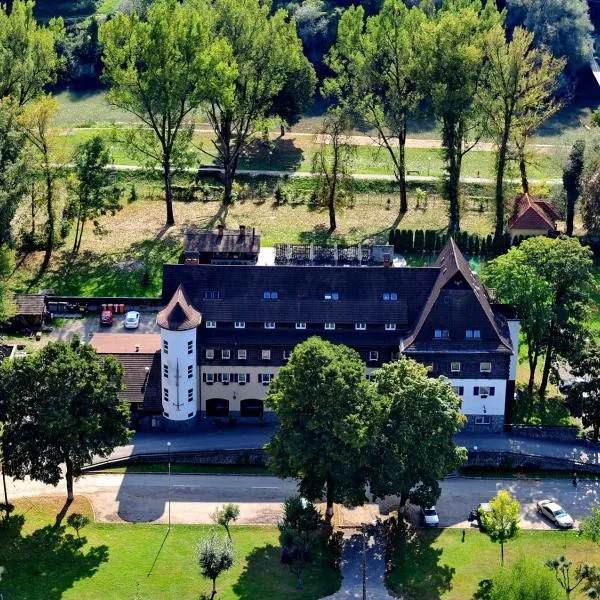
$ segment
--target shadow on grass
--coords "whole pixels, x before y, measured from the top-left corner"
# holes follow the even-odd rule
[[[55,269],[39,275],[28,283],[28,291],[41,287],[53,289],[57,295],[135,296],[152,296],[160,293],[162,278],[162,267],[165,262],[177,262],[181,251],[181,244],[172,236],[163,237],[164,230],[155,238],[134,243],[124,251],[112,254],[103,254],[87,250],[74,257],[68,252],[63,252],[57,260]]]
[[[416,531],[410,528],[406,534],[399,533],[392,559],[392,570],[386,578],[386,584],[391,590],[407,600],[436,600],[452,588],[452,580],[455,573],[455,569],[440,563],[443,550],[432,546],[441,531],[433,530]]]
[[[302,149],[296,147],[293,140],[285,138],[278,138],[267,143],[261,140],[256,140],[248,146],[248,148],[240,162],[240,168],[245,169],[270,170],[284,170],[295,171],[300,167],[303,161],[304,153]]]
[[[100,565],[108,560],[108,547],[104,545],[89,548],[85,554],[82,550],[87,538],[76,539],[72,534],[65,534],[65,526],[47,525],[28,534],[23,533],[25,518],[21,515],[14,515],[0,527],[0,565],[5,568],[0,589],[4,593],[6,598],[22,599],[29,598],[44,598],[44,600],[58,600],[63,597],[65,591],[70,589],[76,581],[93,576]]]
[[[543,425],[553,426],[564,425],[571,425],[572,421],[569,409],[564,399],[560,396],[551,396],[541,400],[538,393],[529,394],[524,391],[519,391],[514,406],[512,418],[513,423],[518,424]]]
[[[291,600],[317,600],[334,593],[340,588],[341,577],[338,570],[329,568],[324,555],[317,553],[313,564],[307,566],[302,574],[303,589],[297,589],[296,578],[285,565],[280,564],[280,548],[270,544],[253,550],[247,557],[247,563],[242,573],[232,589],[236,597],[240,600],[263,600],[267,598]]]

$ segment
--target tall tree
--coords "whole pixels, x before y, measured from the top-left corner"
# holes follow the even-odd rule
[[[369,442],[369,424],[373,418],[374,409],[372,392],[365,378],[365,366],[357,352],[343,345],[334,345],[315,336],[296,346],[287,365],[281,368],[268,393],[267,400],[278,418],[280,426],[266,447],[270,457],[270,467],[277,476],[298,478],[300,495],[313,502],[326,496],[327,518],[332,518],[334,502],[360,506],[365,500],[367,446]]]
[[[327,63],[337,76],[325,81],[324,87],[326,95],[335,95],[339,101],[345,105],[367,129],[376,131],[378,144],[388,152],[394,166],[394,174],[400,191],[400,212],[405,213],[407,209],[405,144],[409,117],[416,111],[421,95],[417,85],[418,75],[416,67],[417,33],[425,18],[424,12],[415,7],[408,9],[402,0],[385,0],[379,13],[365,20],[363,6],[351,7],[343,14],[338,26],[338,38],[329,55]]]
[[[378,394],[377,411],[377,422],[371,442],[372,457],[369,461],[372,471],[370,479],[370,491],[376,497],[399,495],[402,507],[408,499],[414,504],[424,507],[432,506],[438,499],[441,491],[438,482],[455,469],[466,459],[466,450],[455,445],[452,437],[463,427],[464,419],[460,412],[461,401],[446,381],[429,377],[427,368],[412,360],[402,356],[399,361],[387,364],[377,371],[376,388]]]
[[[554,56],[567,58],[567,73],[572,77],[590,60],[593,50],[593,41],[592,37],[593,29],[589,14],[589,8],[587,0],[507,0],[508,15],[507,20],[511,28],[518,25],[532,32],[537,46],[547,48]]]
[[[225,203],[231,202],[233,182],[241,155],[256,132],[264,128],[266,119],[271,116],[293,118],[289,111],[290,107],[300,111],[306,107],[314,92],[316,77],[313,69],[303,53],[301,42],[297,34],[295,21],[287,19],[287,13],[283,8],[272,12],[270,0],[215,0],[212,4],[213,10],[214,36],[227,42],[230,51],[225,58],[229,67],[210,97],[206,115],[215,135],[213,142],[214,152],[203,149],[205,153],[215,159],[223,169]],[[282,102],[275,102],[284,89],[293,94],[288,100],[287,116],[274,113],[275,107],[282,108]],[[289,85],[295,81],[302,81],[302,86]]]
[[[110,87],[107,97],[111,103],[133,114],[142,122],[143,126],[129,130],[125,141],[144,157],[148,165],[159,165],[163,174],[166,208],[166,225],[174,225],[172,179],[174,169],[189,164],[190,156],[188,151],[193,131],[193,115],[213,89],[232,77],[225,63],[230,55],[227,45],[211,39],[212,12],[205,0],[156,0],[148,9],[146,21],[135,12],[130,14],[120,13],[100,28],[100,39],[103,46],[104,78]]]
[[[73,255],[79,251],[86,221],[92,220],[97,226],[97,219],[101,216],[109,213],[114,215],[120,208],[119,201],[121,190],[114,182],[113,174],[105,168],[110,164],[110,153],[103,138],[97,134],[89,140],[84,142],[77,147],[74,156],[75,170],[72,184],[73,196],[69,210],[76,220],[76,230],[73,248]]]
[[[486,127],[496,146],[496,180],[495,185],[496,215],[495,234],[498,238],[503,234],[505,213],[504,180],[506,168],[509,158],[509,145],[513,129],[532,108],[554,104],[553,94],[558,86],[560,74],[565,61],[556,59],[545,50],[533,48],[533,34],[519,27],[515,29],[509,43],[505,39],[505,32],[503,26],[497,25],[489,31],[486,37],[483,82],[479,96],[479,108],[485,116]]]
[[[566,234],[570,236],[573,234],[575,207],[577,200],[581,194],[583,182],[582,180],[584,165],[585,141],[581,140],[576,140],[573,145],[566,163],[563,168],[563,186],[566,196]]]
[[[16,0],[9,12],[5,4],[0,3],[0,98],[10,97],[20,108],[43,92],[45,86],[55,82],[57,74],[62,67],[63,59],[57,55],[57,45],[64,37],[64,27],[62,19],[53,19],[45,26],[39,25],[33,14],[35,3],[30,0]]]
[[[211,600],[217,595],[216,580],[220,575],[233,567],[234,561],[233,546],[231,540],[226,537],[219,539],[214,531],[210,535],[200,541],[197,546],[197,560],[202,576],[212,581],[212,589]]]
[[[481,519],[485,531],[492,541],[500,544],[501,548],[501,563],[504,564],[504,544],[516,536],[519,530],[519,523],[520,519],[519,512],[520,506],[518,501],[512,497],[508,491],[501,489],[489,503],[490,511],[481,511]]]
[[[483,131],[481,115],[476,101],[481,82],[484,59],[484,45],[487,32],[494,26],[502,23],[502,16],[493,2],[486,2],[484,7],[481,0],[447,0],[434,19],[425,22],[419,31],[417,43],[419,49],[417,66],[424,94],[429,98],[433,112],[441,125],[442,150],[446,166],[445,194],[449,204],[449,233],[460,231],[460,178],[463,158],[475,145]]]
[[[583,333],[587,313],[590,305],[593,286],[591,249],[582,246],[577,239],[563,236],[556,239],[541,237],[529,238],[495,261],[484,273],[484,280],[492,287],[498,283],[497,292],[501,301],[508,301],[514,296],[522,304],[530,292],[535,311],[522,315],[524,329],[528,328],[536,337],[536,351],[545,353],[539,392],[541,397],[545,396],[554,359],[558,355],[569,357],[573,353],[575,340]],[[506,279],[512,273],[516,274],[512,286],[517,281],[525,284],[525,295],[511,293],[506,288]],[[536,284],[532,278],[544,281],[543,285]],[[546,318],[545,326],[541,323],[542,315]]]
[[[354,152],[354,147],[350,142],[350,131],[352,127],[352,123],[347,111],[341,107],[329,108],[324,118],[322,127],[320,131],[321,143],[313,158],[312,171],[316,178],[316,188],[318,197],[322,204],[328,207],[329,217],[329,231],[334,232],[337,226],[336,219],[336,205],[349,198],[353,195],[354,181],[350,172],[350,162]]]
[[[581,213],[583,224],[589,234],[595,234],[600,233],[600,159],[596,158],[584,174],[581,198]]]
[[[20,113],[19,120],[28,140],[39,158],[40,163],[39,167],[44,184],[44,192],[47,215],[45,253],[42,267],[42,271],[48,267],[55,244],[56,216],[56,202],[58,178],[61,170],[57,152],[56,134],[50,125],[58,106],[57,102],[51,95],[40,97],[36,102],[25,107]]]
[[[99,356],[91,346],[74,339],[71,343],[53,342],[34,354],[4,362],[0,366],[0,418],[5,424],[3,439],[6,473],[18,479],[29,478],[48,484],[57,485],[62,477],[61,465],[64,464],[68,499],[73,500],[73,480],[82,473],[82,467],[90,462],[94,456],[108,456],[116,446],[126,444],[131,433],[127,428],[129,420],[129,407],[117,396],[122,387],[122,366],[112,357]]]

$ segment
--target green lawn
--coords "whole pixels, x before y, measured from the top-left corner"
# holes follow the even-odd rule
[[[467,600],[473,597],[481,580],[490,578],[500,563],[500,546],[491,543],[487,536],[475,529],[468,529],[463,543],[461,529],[443,529],[432,531],[421,531],[406,544],[399,540],[393,559],[394,567],[387,580],[389,587],[406,600],[431,600],[442,598],[449,600]],[[576,532],[538,531],[520,532],[516,539],[507,543],[505,547],[505,559],[507,563],[520,554],[542,561],[565,554],[575,565],[581,562],[599,563],[600,558],[600,547],[578,537]],[[571,598],[583,598],[582,594],[575,593]]]
[[[65,525],[55,526],[55,518],[63,499],[36,499],[34,504],[26,499],[18,501],[16,514],[12,516],[8,527],[0,528],[0,563],[6,570],[0,585],[0,591],[6,600],[194,600],[209,597],[210,583],[201,577],[195,559],[195,548],[199,539],[210,531],[210,526],[173,526],[168,534],[166,526],[139,524],[108,524],[92,523],[81,532],[82,542]],[[279,561],[278,532],[275,527],[238,526],[231,528],[236,551],[236,565],[218,581],[218,600],[263,600],[268,599],[315,600],[338,590],[340,582],[339,573],[326,567],[321,556],[304,572],[304,590],[297,590],[294,576]],[[75,501],[74,510],[90,514],[89,504],[82,498]]]

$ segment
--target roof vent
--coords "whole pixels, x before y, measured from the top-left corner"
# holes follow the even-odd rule
[[[140,351],[140,346],[141,345],[137,344],[135,346],[135,351],[136,353]]]

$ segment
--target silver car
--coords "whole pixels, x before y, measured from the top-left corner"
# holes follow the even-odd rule
[[[130,311],[126,313],[124,324],[124,327],[130,329],[135,329],[139,327],[140,313],[136,311]]]
[[[435,506],[432,507],[421,509],[422,513],[423,521],[424,525],[428,527],[437,527],[439,524],[439,517]]]
[[[558,504],[550,500],[545,499],[537,502],[537,508],[538,512],[560,528],[571,528],[574,524],[573,518]]]

